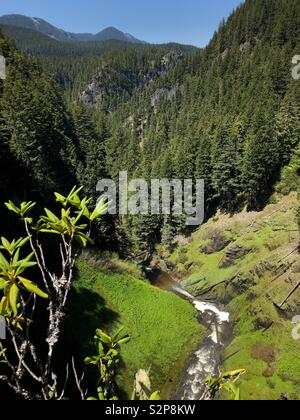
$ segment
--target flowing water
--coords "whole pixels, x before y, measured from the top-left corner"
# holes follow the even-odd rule
[[[232,332],[229,313],[221,310],[219,306],[209,302],[205,302],[198,300],[186,291],[168,274],[156,269],[152,270],[148,269],[147,273],[152,284],[165,290],[170,290],[188,301],[195,306],[198,312],[198,318],[200,323],[208,328],[208,336],[201,344],[198,350],[194,353],[186,370],[178,386],[173,399],[180,400],[200,400],[206,390],[205,379],[208,375],[218,375],[218,369],[222,363],[222,355],[224,348],[229,342]]]

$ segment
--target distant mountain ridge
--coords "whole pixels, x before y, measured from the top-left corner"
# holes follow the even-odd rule
[[[34,30],[59,41],[69,42],[80,41],[100,41],[115,40],[138,44],[146,44],[146,42],[142,41],[127,33],[125,33],[113,27],[108,27],[96,34],[86,33],[78,34],[65,31],[54,26],[43,19],[34,17],[29,17],[12,13],[11,15],[5,15],[0,17],[0,24],[24,28]]]

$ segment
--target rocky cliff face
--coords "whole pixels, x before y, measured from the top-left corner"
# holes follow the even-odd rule
[[[117,104],[117,98],[123,100],[129,99],[136,90],[145,88],[151,83],[162,77],[170,71],[185,55],[179,51],[171,51],[162,57],[158,64],[153,69],[149,64],[149,71],[145,72],[138,67],[131,70],[125,67],[119,67],[112,63],[104,62],[100,70],[93,78],[91,82],[87,87],[80,95],[80,100],[86,104],[91,105],[96,105],[111,112]],[[176,94],[177,90],[176,86],[169,89],[159,89],[154,91],[151,97],[151,103],[153,107],[162,99],[172,99]]]

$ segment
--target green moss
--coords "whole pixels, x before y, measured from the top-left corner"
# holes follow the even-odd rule
[[[299,255],[293,252],[299,242],[299,237],[296,213],[298,207],[297,194],[293,193],[288,196],[277,197],[273,204],[266,207],[262,212],[250,213],[243,212],[232,217],[220,214],[217,219],[211,220],[195,232],[190,243],[185,246],[184,254],[187,260],[188,273],[179,263],[178,257],[181,251],[176,250],[169,259],[178,269],[179,276],[185,277],[184,286],[192,293],[196,293],[223,280],[227,282],[207,293],[205,297],[226,303],[231,313],[231,318],[234,323],[235,338],[226,351],[227,356],[237,352],[234,356],[229,358],[224,367],[227,370],[243,368],[247,370],[247,374],[241,378],[241,395],[243,399],[263,399],[278,400],[284,395],[292,399],[300,399],[300,342],[293,339],[291,317],[300,313],[300,290],[292,296],[284,307],[285,313],[277,310],[274,303],[279,304],[285,299],[299,280]],[[231,243],[221,251],[208,254],[204,254],[217,230],[231,239]],[[225,269],[220,268],[220,262],[226,258],[228,249],[238,247],[249,250],[243,257],[231,261],[231,265]],[[274,361],[268,359],[268,349],[274,349],[276,356]],[[284,270],[292,264],[293,269]]]
[[[241,395],[243,399],[250,400],[254,399],[267,400],[278,400],[284,394],[294,399],[300,399],[300,364],[298,363],[299,357],[299,343],[292,339],[291,328],[288,322],[276,323],[267,333],[259,331],[241,335],[233,340],[233,341],[226,351],[227,355],[232,354],[237,351],[239,352],[227,361],[225,366],[226,370],[234,369],[238,366],[247,369],[247,374],[241,378]],[[274,361],[267,359],[271,355],[265,349],[274,349],[275,353]],[[259,357],[259,349],[261,349],[261,354]],[[268,375],[271,371],[273,375]]]

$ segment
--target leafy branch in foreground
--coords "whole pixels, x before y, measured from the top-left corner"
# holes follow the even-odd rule
[[[241,370],[232,371],[222,374],[218,377],[208,376],[205,381],[207,388],[207,390],[203,396],[202,400],[214,400],[220,391],[224,391],[229,394],[231,400],[235,400],[236,401],[240,400],[240,389],[236,386],[236,382],[240,379],[240,377],[247,372],[243,369],[239,369]]]
[[[109,204],[100,200],[94,210],[90,211],[90,200],[86,198],[81,199],[79,195],[81,190],[75,187],[66,198],[59,193],[54,193],[61,210],[56,214],[45,208],[45,214],[35,219],[30,215],[36,204],[32,202],[23,202],[19,207],[11,201],[5,204],[8,209],[19,216],[24,225],[27,237],[10,242],[5,238],[1,238],[0,255],[0,291],[3,295],[0,302],[0,314],[5,318],[8,328],[10,348],[5,350],[0,340],[0,361],[5,366],[4,373],[0,373],[0,381],[4,382],[17,394],[26,399],[63,399],[69,372],[69,366],[66,367],[66,379],[61,383],[53,369],[53,352],[60,338],[62,323],[65,317],[66,304],[71,287],[75,262],[81,247],[85,247],[92,242],[90,238],[91,224],[107,211]],[[31,336],[30,325],[36,321],[37,296],[48,300],[48,316],[46,336],[47,353],[45,358]],[[47,261],[47,235],[54,235],[58,238],[56,252],[57,258],[56,263],[57,269],[53,270]],[[24,273],[34,266],[38,268],[43,287],[27,278]],[[29,244],[31,252],[24,257],[20,256]]]
[[[93,397],[89,397],[88,400],[93,401],[102,400],[118,400],[117,393],[117,389],[115,380],[116,376],[116,370],[120,362],[119,348],[130,341],[129,335],[121,336],[124,328],[122,326],[112,337],[100,329],[96,330],[96,334],[94,338],[97,354],[91,357],[87,357],[84,364],[89,365],[96,366],[98,370],[99,376],[97,387],[97,398]],[[147,371],[141,370],[137,373],[134,388],[131,400],[159,400],[160,396],[158,391],[153,393],[150,390],[151,384]],[[78,381],[77,382],[81,395],[85,395]]]
[[[120,336],[124,328],[120,328],[113,337],[110,336],[100,329],[96,330],[96,334],[94,338],[97,355],[85,358],[85,365],[92,365],[97,367],[99,372],[99,377],[97,389],[98,399],[100,400],[117,400],[117,393],[115,381],[116,369],[120,362],[118,349],[122,344],[126,344],[130,340],[129,336],[120,337]],[[88,400],[98,400],[95,398],[89,397]]]
[[[133,394],[131,399],[134,400],[160,400],[160,392],[158,391],[152,392],[151,389],[151,383],[149,375],[149,372],[146,371],[142,369],[140,369],[137,373],[136,375]]]

